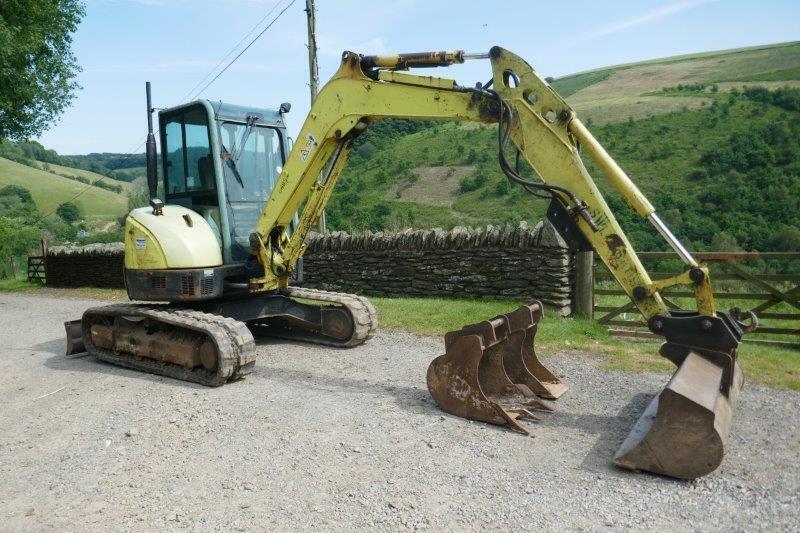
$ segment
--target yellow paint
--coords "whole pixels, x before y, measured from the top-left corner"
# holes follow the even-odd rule
[[[338,71],[319,94],[265,206],[256,228],[259,239],[253,251],[264,266],[265,276],[251,280],[252,285],[263,291],[287,286],[289,275],[305,248],[304,241],[325,207],[351,149],[354,137],[374,121],[383,118],[440,119],[493,123],[498,121],[496,102],[487,96],[459,88],[451,80],[391,71],[379,71],[377,80],[367,77],[361,70],[358,54],[345,53]],[[509,136],[524,158],[545,182],[569,189],[586,205],[597,227],[593,229],[583,218],[576,218],[577,225],[628,295],[637,287],[646,288],[647,296],[635,302],[646,318],[668,312],[659,291],[675,284],[693,284],[686,274],[665,282],[653,283],[579,156],[580,140],[639,216],[646,216],[654,211],[650,202],[577,119],[573,110],[524,60],[505,50],[497,48],[492,53],[493,90],[511,107],[514,120]],[[714,307],[709,280],[694,286],[700,312],[713,315]],[[284,230],[301,207],[299,222],[289,238]],[[396,65],[399,58],[392,56],[380,60],[388,67]],[[564,204],[571,208],[575,204],[568,196],[557,193]]]
[[[146,207],[133,210],[126,219],[125,236],[125,266],[130,269],[193,268],[202,268],[222,265],[222,257],[220,244],[209,224],[199,213],[181,206],[169,205],[163,207],[163,214],[155,216],[151,207]]]
[[[425,86],[442,89],[452,90],[455,86],[455,80],[430,76],[426,77],[419,76],[396,71],[380,71],[378,76],[379,80],[383,81]]]
[[[655,211],[654,207],[616,162],[611,157],[583,124],[579,119],[573,118],[569,123],[569,130],[581,144],[582,148],[589,154],[598,166],[608,178],[612,185],[618,190],[629,206],[643,218],[647,217]]]
[[[710,276],[708,268],[705,264],[698,267],[705,272],[705,277],[703,282],[694,286],[694,294],[697,306],[697,311],[702,315],[714,316],[716,312],[715,302],[713,297],[713,293],[710,281]]]
[[[125,224],[125,244],[124,265],[126,269],[168,269],[166,258],[157,239],[145,226],[132,217],[127,217]]]

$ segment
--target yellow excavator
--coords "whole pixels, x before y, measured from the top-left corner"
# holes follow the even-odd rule
[[[159,111],[164,201],[157,197],[157,162],[149,86],[147,158],[150,206],[133,210],[125,222],[125,283],[130,300],[169,303],[111,305],[86,309],[81,319],[67,323],[68,352],[87,351],[105,362],[215,387],[247,375],[255,364],[254,334],[346,347],[368,341],[378,326],[374,307],[362,296],[298,288],[305,238],[324,210],[356,138],[378,119],[393,118],[469,121],[498,125],[498,163],[508,179],[531,194],[552,200],[547,217],[576,249],[594,250],[644,315],[651,331],[665,337],[660,353],[679,367],[667,386],[650,404],[613,460],[618,466],[691,479],[713,471],[721,462],[734,404],[743,381],[736,351],[744,333],[755,327],[755,319],[716,310],[707,267],[698,263],[661,221],[652,205],[579,120],[568,104],[523,59],[498,46],[485,53],[441,52],[372,56],[343,52],[340,68],[318,95],[291,150],[284,123],[288,103],[275,110],[255,109],[201,100]],[[428,368],[428,386],[439,407],[450,413],[528,431],[519,421],[536,419],[531,409],[551,409],[543,400],[558,398],[567,388],[536,359],[532,339],[543,309],[537,301],[511,313],[447,334],[445,353]],[[681,275],[652,281],[582,162],[579,149],[587,153],[637,215],[649,220],[687,266]],[[413,68],[451,66],[472,59],[489,59],[493,75],[487,83],[468,87],[446,78],[410,74]],[[693,287],[697,312],[669,310],[660,292],[680,284]],[[524,178],[519,169],[520,159],[530,165],[539,179]]]

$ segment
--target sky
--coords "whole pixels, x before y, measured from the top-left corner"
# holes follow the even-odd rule
[[[317,35],[321,85],[335,72],[343,49],[366,54],[460,49],[477,53],[499,44],[526,59],[541,75],[556,77],[599,67],[690,53],[800,40],[800,3],[796,0],[702,0],[537,2],[533,0],[317,0]],[[223,67],[246,44],[293,0],[86,0],[86,15],[74,36],[73,48],[82,71],[77,79],[82,87],[69,109],[38,141],[62,154],[140,151],[146,132],[144,81],[152,81],[154,107],[170,107],[189,100],[217,71],[213,68],[256,26],[256,31],[222,63]],[[305,0],[296,0],[236,62],[199,96],[205,98],[258,107],[277,108],[283,101],[293,105],[287,119],[290,136],[297,133],[310,107]],[[490,78],[488,61],[473,61],[436,72],[465,85]]]

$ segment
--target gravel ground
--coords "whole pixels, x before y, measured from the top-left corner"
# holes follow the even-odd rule
[[[614,469],[609,460],[651,396],[666,382],[667,376],[605,372],[592,354],[569,352],[544,359],[571,388],[527,438],[507,430],[442,415],[428,395],[424,380],[427,364],[443,349],[441,340],[383,331],[367,345],[347,350],[274,342],[260,343],[256,372],[245,380],[215,390],[109,366],[89,357],[65,358],[62,321],[78,317],[91,301],[0,293],[0,477],[1,530],[198,529],[202,530],[435,529],[601,529],[796,530],[800,519],[800,435],[797,412],[800,394],[746,386],[742,392],[726,459],[716,472],[692,483]]]

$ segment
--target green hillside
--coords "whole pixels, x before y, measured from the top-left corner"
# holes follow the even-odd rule
[[[48,172],[2,158],[0,158],[0,187],[7,185],[16,185],[24,187],[29,190],[39,211],[43,214],[52,212],[62,203],[68,201],[80,192],[85,190],[75,201],[82,209],[87,221],[96,223],[115,219],[127,212],[127,198],[124,194],[120,194],[91,186]]]
[[[694,108],[710,104],[710,93],[699,93],[676,100],[672,97],[652,93],[666,87],[691,84],[716,85],[718,90],[725,91],[755,83],[773,88],[785,85],[800,87],[800,42],[763,46],[672,57],[593,70],[556,79],[552,84],[584,119],[591,119],[598,124],[624,121],[631,117],[635,119],[676,111],[683,107]]]
[[[602,68],[559,78],[551,82],[573,107],[597,137],[651,199],[679,236],[697,249],[797,250],[800,242],[800,42],[693,54]],[[377,123],[360,137],[327,209],[331,229],[393,229],[495,224],[542,218],[547,202],[535,199],[507,181],[497,165],[496,128],[465,124],[393,120]],[[51,171],[91,179],[104,173],[124,162],[113,174],[118,180],[142,182],[144,154],[128,157],[106,152],[64,157],[35,143],[0,144],[0,156],[37,165],[47,163]],[[660,249],[665,245],[641,221],[634,219],[588,161],[587,165],[636,245],[644,249]],[[88,192],[81,200],[88,213],[125,211],[124,196],[110,195],[119,202],[88,202]],[[37,183],[32,191],[38,202],[43,194]],[[46,202],[57,205],[64,197],[55,202],[48,193]],[[83,185],[60,183],[60,187]]]
[[[671,58],[586,73],[554,81],[577,108],[583,101],[587,110],[601,114],[587,117],[578,111],[600,141],[647,194],[676,232],[696,249],[800,250],[800,47],[798,43]],[[497,165],[496,128],[452,123],[414,123],[406,121],[388,121],[374,125],[359,140],[328,208],[330,226],[348,230],[488,224],[540,219],[547,205],[509,184]],[[643,249],[664,249],[655,233],[633,217],[588,161],[587,165],[637,246]],[[585,97],[593,91],[594,100]]]
[[[98,173],[83,169],[75,168],[52,163],[37,163],[37,167],[48,172],[64,176],[73,176],[85,179],[92,183],[101,180],[104,184],[120,186],[123,191],[127,191],[131,186],[130,182],[111,178]]]

